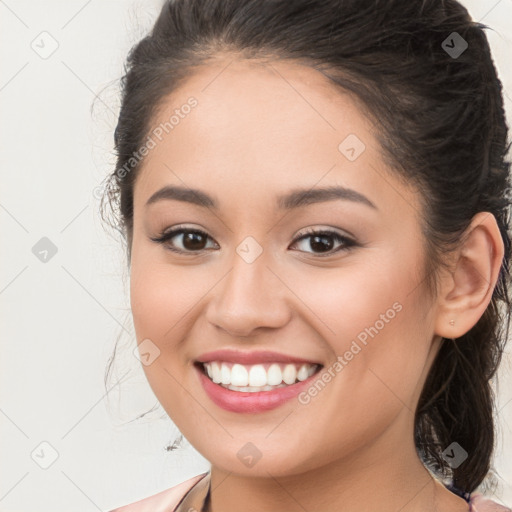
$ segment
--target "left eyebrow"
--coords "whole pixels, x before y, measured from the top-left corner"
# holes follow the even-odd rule
[[[308,189],[295,189],[277,198],[277,204],[279,209],[284,209],[289,210],[305,206],[316,203],[331,201],[337,199],[346,200],[363,204],[372,208],[378,210],[374,203],[362,194],[352,189],[338,186]],[[146,207],[151,204],[163,200],[176,200],[186,202],[207,208],[218,210],[220,204],[217,200],[201,190],[190,188],[174,186],[165,186],[157,191],[150,197],[146,203]]]
[[[366,205],[376,210],[379,210],[372,201],[362,194],[352,189],[336,186],[329,187],[308,189],[296,189],[289,193],[278,197],[278,206],[282,209],[292,209],[315,203],[323,202],[338,199],[356,202]]]

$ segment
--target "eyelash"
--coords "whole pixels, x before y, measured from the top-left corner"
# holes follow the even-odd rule
[[[331,230],[317,230],[309,228],[300,233],[293,243],[294,244],[299,241],[314,236],[322,236],[326,235],[331,236],[338,242],[341,242],[345,245],[325,253],[309,253],[321,257],[326,257],[341,252],[347,251],[358,245],[355,241],[336,232]],[[190,255],[193,254],[200,254],[208,249],[203,249],[196,251],[184,250],[173,247],[165,243],[179,234],[192,233],[201,235],[205,237],[210,238],[207,233],[199,229],[194,229],[182,227],[178,227],[172,230],[163,232],[157,237],[150,237],[151,240],[160,244],[166,244],[166,249],[177,253]]]

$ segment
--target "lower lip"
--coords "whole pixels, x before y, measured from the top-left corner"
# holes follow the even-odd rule
[[[258,413],[274,409],[295,397],[305,388],[309,386],[312,380],[316,378],[319,372],[314,374],[303,381],[284,387],[269,391],[253,392],[240,392],[231,390],[215,383],[206,376],[198,366],[194,365],[202,385],[206,393],[215,404],[222,408],[231,412],[246,413]]]

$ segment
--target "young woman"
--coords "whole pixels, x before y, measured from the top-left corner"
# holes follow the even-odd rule
[[[118,161],[106,196],[126,237],[132,312],[141,361],[154,393],[180,431],[211,464],[211,470],[170,489],[116,511],[307,512],[355,511],[446,512],[510,510],[475,491],[489,473],[493,456],[495,411],[491,383],[503,352],[509,326],[509,172],[507,134],[501,90],[483,29],[456,0],[174,0],[166,3],[150,35],[131,50],[122,84],[122,104],[115,136]]]

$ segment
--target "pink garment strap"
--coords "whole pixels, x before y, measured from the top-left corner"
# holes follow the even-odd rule
[[[512,512],[512,509],[506,507],[502,505],[497,503],[478,492],[473,492],[470,497],[470,512]]]
[[[110,511],[111,512],[173,512],[181,500],[192,487],[208,473],[203,473],[187,480],[171,488],[133,503],[119,507]]]

